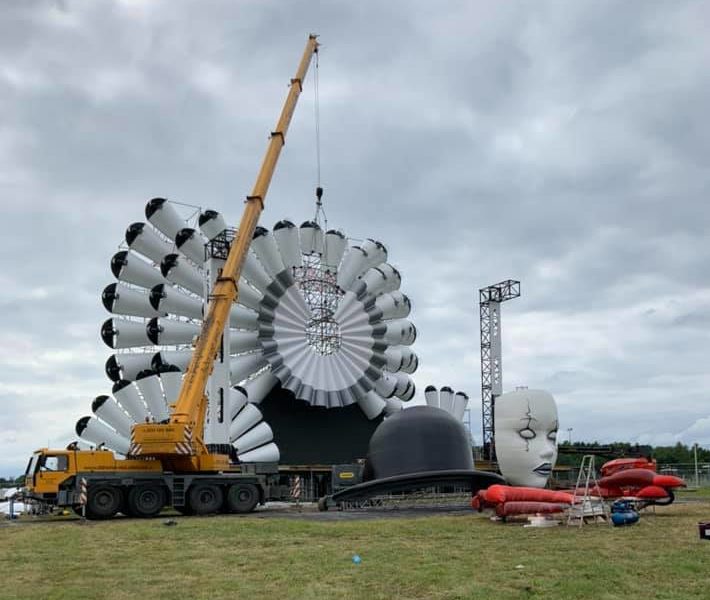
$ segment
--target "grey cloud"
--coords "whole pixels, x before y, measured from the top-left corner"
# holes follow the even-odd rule
[[[710,328],[710,311],[707,307],[705,310],[700,310],[688,312],[677,317],[673,320],[673,324],[694,330],[699,327]]]

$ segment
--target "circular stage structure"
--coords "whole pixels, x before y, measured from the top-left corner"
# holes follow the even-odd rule
[[[411,376],[420,362],[411,347],[416,338],[416,327],[407,319],[412,306],[400,289],[402,275],[388,261],[388,251],[381,242],[369,239],[351,247],[342,231],[324,229],[314,220],[299,225],[280,219],[271,230],[257,227],[239,282],[239,292],[207,390],[209,402],[204,441],[216,450],[229,452],[243,462],[335,463],[351,461],[365,454],[370,436],[385,415],[396,413],[416,392]],[[237,232],[216,211],[195,209],[185,218],[181,206],[156,197],[145,205],[145,221],[128,225],[123,246],[111,259],[111,270],[116,280],[102,291],[102,304],[113,315],[102,324],[100,334],[105,344],[116,351],[106,362],[106,373],[113,383],[112,396],[98,396],[92,405],[93,415],[79,420],[76,433],[86,441],[128,455],[132,423],[168,420],[192,352],[192,345],[201,328],[207,298]]]

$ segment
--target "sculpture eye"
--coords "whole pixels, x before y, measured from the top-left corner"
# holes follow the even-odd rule
[[[557,430],[554,430],[549,432],[547,437],[551,440],[556,441],[557,435]]]
[[[535,431],[528,427],[527,427],[518,431],[519,435],[523,438],[527,440],[528,440],[532,439],[536,437],[536,435]]]

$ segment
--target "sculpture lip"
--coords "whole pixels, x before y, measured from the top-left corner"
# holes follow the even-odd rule
[[[533,470],[537,474],[545,476],[549,476],[552,471],[552,463],[546,462],[540,465]]]

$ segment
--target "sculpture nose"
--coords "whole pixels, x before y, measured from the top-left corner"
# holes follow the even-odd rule
[[[554,449],[548,445],[543,450],[540,454],[540,457],[544,459],[551,460],[554,454]]]

